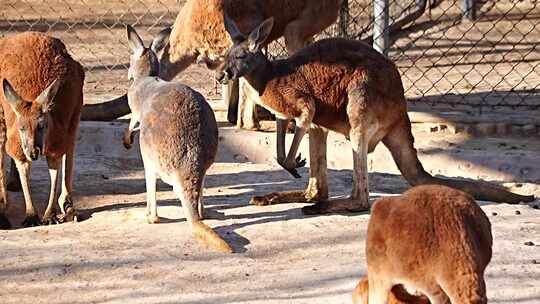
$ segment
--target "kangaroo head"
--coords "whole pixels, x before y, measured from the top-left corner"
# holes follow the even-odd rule
[[[224,19],[225,28],[231,37],[233,45],[229,50],[222,65],[217,70],[217,77],[220,82],[225,83],[232,79],[237,79],[246,75],[257,69],[261,65],[265,63],[266,59],[262,53],[261,50],[271,32],[274,22],[273,17],[268,18],[256,28],[246,37],[239,31],[235,23],[225,14]]]
[[[29,101],[22,99],[8,81],[4,79],[2,84],[4,97],[16,116],[15,126],[19,134],[21,147],[28,161],[37,160],[39,156],[43,154],[45,146],[45,140],[47,132],[49,120],[49,113],[52,108],[54,99],[62,82],[62,79],[56,79],[33,101]]]
[[[161,52],[168,44],[171,28],[167,28],[161,31],[153,40],[149,48],[145,47],[142,40],[133,27],[127,24],[126,28],[127,30],[128,44],[132,52],[130,59],[130,66],[128,70],[128,76],[129,80],[136,80],[141,77],[159,76],[160,65],[157,54]],[[135,101],[128,97],[128,103],[132,113],[129,126],[124,133],[124,145],[127,149],[131,147],[133,140],[134,131],[137,131],[137,126],[139,123],[140,117],[141,105]]]
[[[171,30],[171,28],[167,28],[161,31],[153,40],[149,48],[146,48],[142,40],[133,27],[126,25],[127,30],[128,44],[132,52],[130,59],[130,66],[128,72],[128,77],[130,80],[134,80],[140,77],[153,76],[159,76],[159,61],[157,55],[168,43]]]

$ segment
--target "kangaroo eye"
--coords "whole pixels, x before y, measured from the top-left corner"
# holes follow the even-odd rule
[[[22,127],[18,129],[22,132],[25,132],[26,130],[26,128],[24,127]]]

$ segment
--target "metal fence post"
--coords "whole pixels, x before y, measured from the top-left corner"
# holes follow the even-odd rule
[[[463,9],[462,7],[463,13],[463,18],[466,18],[470,20],[475,20],[476,18],[476,5],[475,0],[463,0]]]
[[[381,53],[386,55],[388,50],[389,44],[389,0],[374,0],[374,7],[373,40],[373,47]]]
[[[343,0],[339,13],[339,36],[342,37],[347,38],[348,36],[349,15],[349,1],[347,0]]]

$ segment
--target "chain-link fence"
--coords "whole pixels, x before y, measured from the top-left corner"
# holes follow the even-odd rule
[[[374,2],[380,5],[388,2],[389,17],[387,53],[400,69],[408,98],[417,104],[440,105],[480,109],[540,110],[540,53],[537,46],[540,39],[540,3],[535,0],[374,0],[348,0],[348,6],[343,8],[339,20],[321,36],[344,36],[372,43]],[[63,40],[75,58],[83,64],[87,72],[85,91],[87,95],[103,99],[124,93],[127,86],[127,76],[128,52],[123,24],[134,24],[144,38],[149,39],[163,27],[171,25],[185,0],[117,0],[101,1],[79,0],[18,0],[14,1],[2,1],[2,12],[0,16],[0,35],[27,30],[46,31]],[[200,66],[196,66],[182,74],[181,80],[202,91],[211,99],[219,95],[210,72]],[[279,43],[270,47],[274,56],[284,55],[284,48]]]

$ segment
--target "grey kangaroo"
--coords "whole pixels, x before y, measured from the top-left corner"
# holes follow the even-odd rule
[[[231,247],[215,232],[202,222],[204,215],[202,196],[203,183],[206,171],[213,163],[216,157],[218,142],[218,130],[216,121],[212,110],[202,95],[189,87],[177,82],[168,82],[159,78],[159,62],[156,54],[167,45],[170,29],[162,31],[152,42],[149,48],[145,47],[142,40],[133,28],[127,25],[128,42],[132,52],[128,76],[133,82],[128,91],[128,101],[132,114],[129,126],[124,135],[124,146],[129,149],[132,144],[135,131],[139,131],[140,148],[144,165],[147,193],[147,208],[146,215],[149,223],[155,223],[159,221],[156,202],[156,181],[158,176],[166,183],[173,186],[174,192],[181,201],[185,216],[195,237],[202,242],[219,251],[232,252]]]

